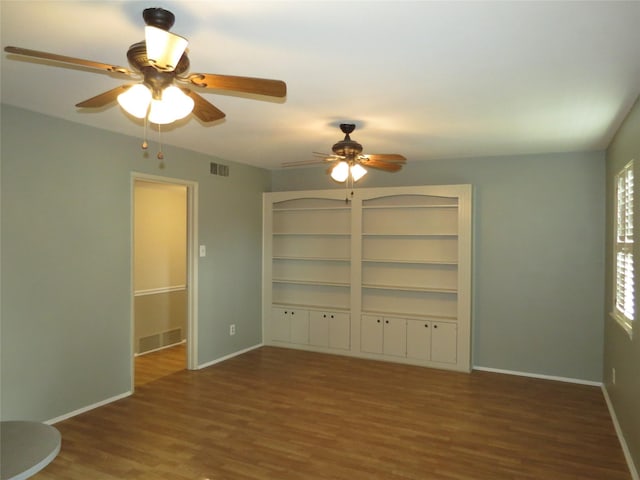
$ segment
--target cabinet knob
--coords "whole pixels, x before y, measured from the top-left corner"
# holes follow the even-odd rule
[[[424,325],[426,329],[427,328],[430,326],[427,324]]]
[[[385,323],[388,324],[389,322],[389,320],[386,320]]]
[[[331,315],[330,318],[334,318],[334,315]]]
[[[377,323],[380,323],[382,321],[379,319],[377,319]]]
[[[434,324],[433,328],[437,328],[439,326],[435,325]]]
[[[323,318],[326,318],[326,314],[323,314]]]
[[[292,311],[291,314],[292,315],[294,315],[296,313]]]

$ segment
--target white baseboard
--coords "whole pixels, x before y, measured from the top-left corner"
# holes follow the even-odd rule
[[[247,348],[227,355],[206,363],[197,366],[196,370],[200,370],[232,358],[241,355],[250,351],[261,347],[265,344],[260,343],[253,346]]]
[[[473,370],[485,371],[489,372],[512,375],[543,379],[578,384],[601,387],[603,382],[598,382],[579,379],[565,377],[553,376],[523,372],[499,369],[477,366],[473,366]]]
[[[607,390],[606,385],[602,385],[602,390],[610,415],[612,419],[617,436],[619,440],[627,463],[633,480],[640,480],[640,476],[635,466],[634,462],[620,426],[612,403]]]
[[[68,419],[81,414],[119,400],[132,395],[132,391],[128,391],[126,392],[85,407],[76,410],[52,419],[45,421],[44,423],[51,425]],[[224,361],[234,357],[248,352],[255,349],[262,347],[264,343],[261,343],[250,347],[214,360],[198,366],[196,370],[202,369]]]
[[[160,347],[155,349],[146,351],[142,353],[134,353],[134,357],[139,357],[152,353],[160,351],[180,345],[185,344],[186,344],[186,339],[185,339],[178,342]]]
[[[129,391],[122,394],[115,396],[85,407],[79,409],[55,418],[45,421],[44,423],[51,425],[70,418],[103,406],[110,403],[120,400],[129,396],[133,393]]]

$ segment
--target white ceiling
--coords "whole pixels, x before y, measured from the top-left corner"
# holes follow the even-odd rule
[[[0,1],[2,47],[11,45],[129,67],[125,56],[128,46],[144,39],[142,9],[162,6],[177,16],[172,32],[188,37],[191,71],[278,79],[286,81],[289,93],[284,101],[257,100],[218,92],[199,92],[227,114],[226,120],[206,125],[192,116],[163,135],[164,142],[233,161],[268,168],[279,168],[282,162],[312,159],[311,151],[330,152],[332,144],[343,138],[338,123],[355,123],[358,127],[351,137],[364,145],[364,153],[402,153],[410,162],[444,158],[604,149],[640,91],[640,1],[433,2],[423,1],[166,1],[159,4],[139,1]],[[74,104],[132,80],[116,75],[17,59],[2,52],[1,99],[4,103],[131,136],[142,137],[142,126],[123,113],[117,103],[98,111],[79,111]]]

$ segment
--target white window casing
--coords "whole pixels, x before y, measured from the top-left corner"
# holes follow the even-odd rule
[[[633,207],[634,199],[634,184],[633,159],[616,175],[616,198],[614,253],[614,287],[613,310],[612,315],[631,337],[635,315],[634,255]]]

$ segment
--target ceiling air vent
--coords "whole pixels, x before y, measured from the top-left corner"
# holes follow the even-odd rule
[[[229,176],[229,169],[228,165],[224,165],[212,162],[210,164],[210,172],[211,174],[220,176],[227,177]]]

